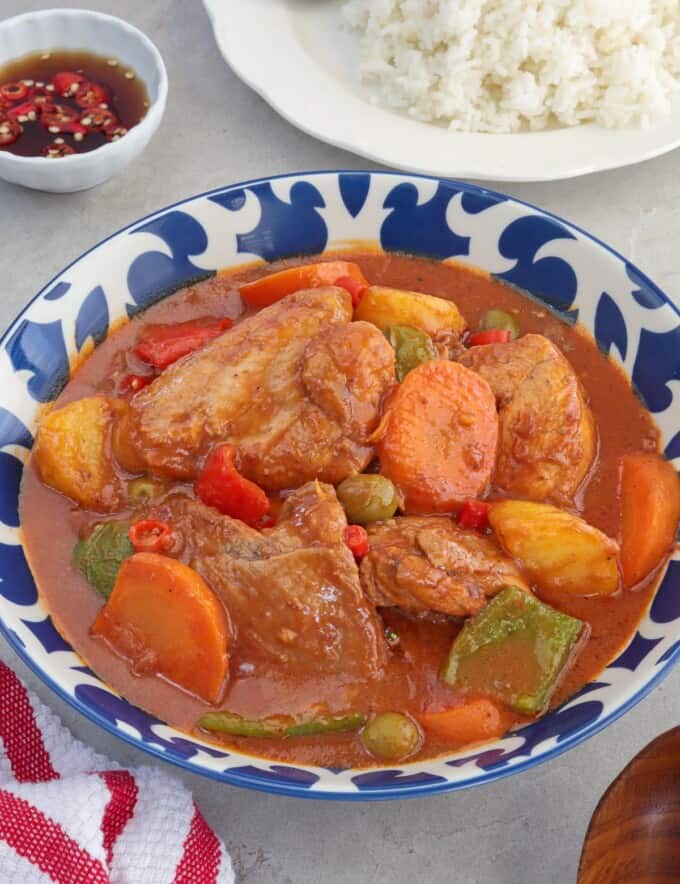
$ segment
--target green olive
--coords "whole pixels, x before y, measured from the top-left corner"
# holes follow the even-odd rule
[[[360,736],[361,741],[365,749],[376,758],[388,761],[398,761],[412,755],[420,748],[422,741],[422,736],[419,728],[413,719],[406,715],[395,712],[387,712],[378,715],[365,727]]]
[[[483,316],[480,325],[480,330],[489,330],[494,329],[510,331],[512,341],[519,336],[519,329],[516,319],[509,313],[499,309],[489,309]]]
[[[408,373],[422,363],[437,359],[437,353],[431,339],[427,333],[420,329],[409,326],[392,325],[386,328],[384,333],[395,351],[397,379],[401,382]]]
[[[135,505],[144,503],[157,497],[164,491],[164,485],[146,476],[129,481],[128,486],[127,485],[128,499],[130,503]]]
[[[337,488],[337,496],[345,510],[349,522],[355,524],[362,524],[389,519],[394,515],[398,505],[398,495],[395,487],[390,480],[383,476],[375,474],[355,474],[345,479]]]

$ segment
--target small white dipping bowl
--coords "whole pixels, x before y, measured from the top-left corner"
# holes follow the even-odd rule
[[[113,57],[133,69],[146,86],[150,105],[145,117],[122,138],[89,152],[56,159],[18,156],[0,149],[0,178],[30,188],[51,192],[74,192],[98,185],[117,174],[142,152],[159,125],[164,112],[167,95],[167,75],[164,63],[157,48],[140,30],[113,16],[87,10],[71,9],[55,9],[23,14],[0,22],[0,67],[32,53],[64,49],[89,51],[105,57]]]

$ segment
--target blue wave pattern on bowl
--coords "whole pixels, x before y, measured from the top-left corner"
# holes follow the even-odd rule
[[[546,717],[478,750],[390,769],[358,771],[278,764],[221,750],[179,732],[126,702],[99,680],[60,637],[39,602],[19,539],[18,494],[23,464],[32,446],[37,406],[54,400],[69,374],[70,360],[106,337],[113,319],[134,315],[168,293],[229,266],[299,254],[313,254],[357,240],[370,241],[387,249],[466,261],[524,289],[570,322],[578,320],[595,334],[599,347],[621,363],[661,427],[668,457],[680,458],[680,444],[672,382],[680,379],[680,325],[676,308],[645,276],[612,251],[583,232],[535,208],[472,185],[395,173],[302,173],[215,190],[167,208],[118,233],[86,253],[42,290],[2,339],[0,377],[0,627],[20,655],[55,691],[87,716],[134,745],[181,766],[233,784],[285,794],[356,799],[403,797],[465,787],[523,770],[556,755],[600,729],[638,701],[680,657],[680,563],[672,560],[649,612],[628,646],[597,680]]]

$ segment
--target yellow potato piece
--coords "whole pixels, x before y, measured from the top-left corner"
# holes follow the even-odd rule
[[[382,330],[393,325],[412,326],[421,329],[431,335],[447,330],[460,335],[466,326],[465,321],[453,302],[427,294],[379,286],[370,286],[365,292],[359,305],[354,311],[354,319],[368,321]]]
[[[618,547],[616,542],[578,517],[547,504],[516,500],[506,500],[492,504],[489,514],[489,521],[501,545],[523,568],[539,587],[581,596],[611,594],[619,588]]]
[[[123,401],[102,397],[88,397],[70,403],[46,415],[39,425],[33,456],[42,481],[86,508],[103,512],[115,510],[123,499],[123,484],[114,470],[108,444],[109,430],[115,415],[121,413],[126,406]]]

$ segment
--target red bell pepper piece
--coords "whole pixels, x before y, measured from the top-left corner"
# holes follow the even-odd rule
[[[367,554],[369,546],[368,543],[368,536],[366,530],[363,526],[351,524],[346,527],[344,533],[344,539],[346,544],[357,559],[361,559]]]
[[[265,493],[259,486],[242,476],[237,470],[234,463],[235,448],[225,443],[214,449],[209,456],[205,465],[194,485],[195,494],[207,505],[215,508],[224,514],[240,520],[253,527],[258,527],[260,522],[270,509],[270,502]]]
[[[368,286],[360,281],[349,276],[342,276],[335,280],[335,285],[343,288],[348,291],[351,297],[353,307],[356,308],[359,304]]]
[[[458,515],[458,523],[461,527],[481,531],[488,527],[488,515],[490,508],[490,504],[478,500],[470,499],[465,501]]]
[[[469,346],[474,346],[497,343],[508,343],[511,339],[511,331],[507,329],[490,329],[488,330],[480,331],[472,334],[468,341]]]
[[[145,328],[133,349],[134,353],[144,361],[162,370],[181,358],[199,349],[233,325],[233,321],[227,318],[206,323],[192,321],[169,325],[158,325]]]

